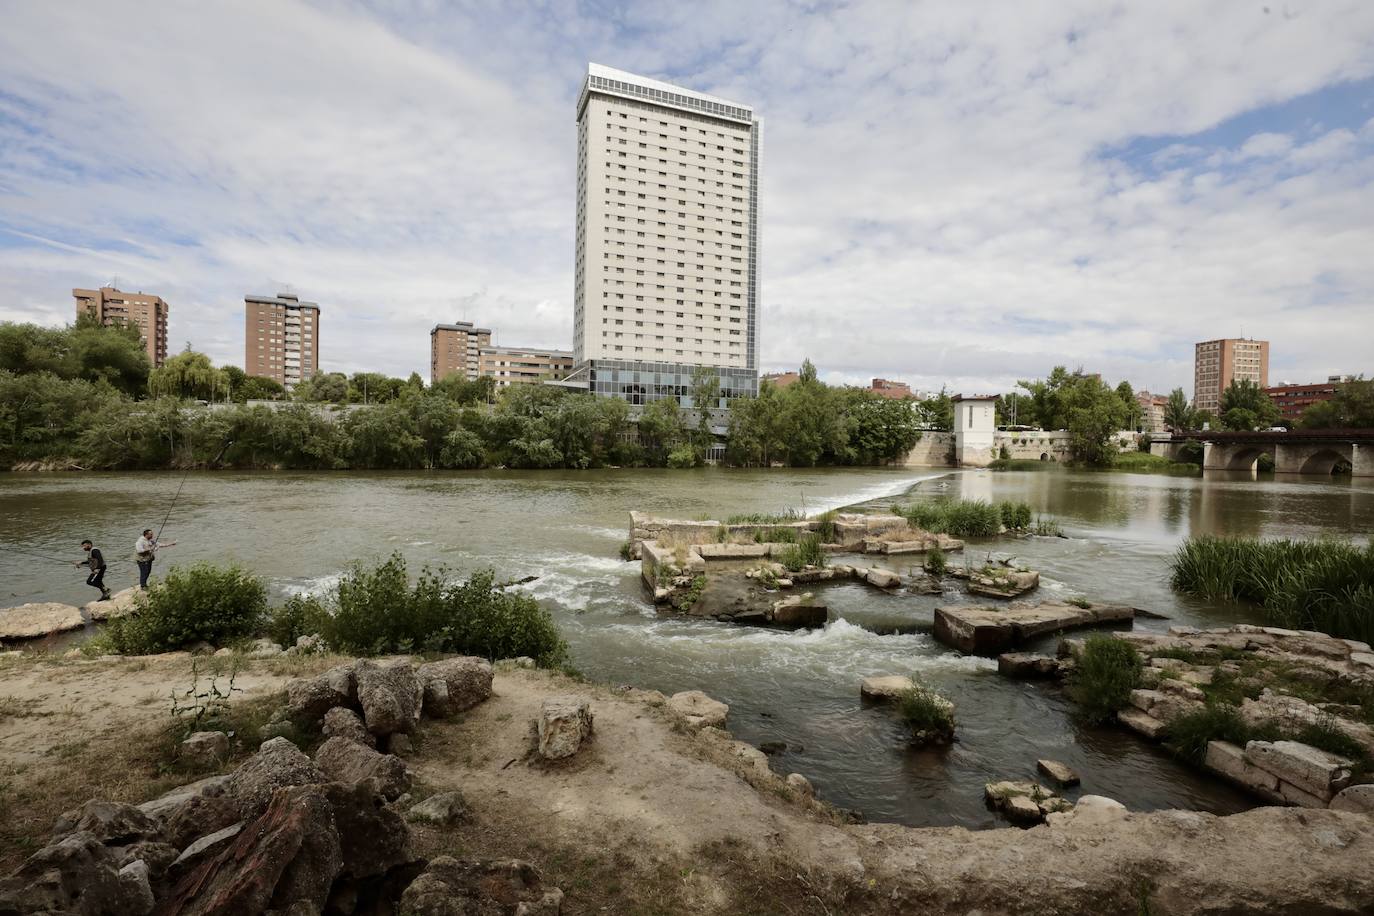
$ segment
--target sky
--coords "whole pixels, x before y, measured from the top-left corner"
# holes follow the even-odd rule
[[[572,348],[575,103],[589,60],[752,105],[764,122],[760,201],[760,369],[793,369],[809,356],[828,382],[865,383],[875,375],[963,393],[1002,391],[1062,364],[1159,392],[1191,387],[1193,342],[1242,335],[1271,341],[1271,382],[1324,380],[1329,374],[1374,373],[1374,1],[1353,0],[970,3],[965,0],[615,2],[611,0],[165,3],[116,0],[0,0],[0,319],[61,325],[75,314],[70,289],[110,284],[167,298],[173,350],[189,344],[223,363],[243,361],[243,294],[290,291],[321,304],[321,368],[428,374],[430,327],[464,319],[495,329],[498,344]]]

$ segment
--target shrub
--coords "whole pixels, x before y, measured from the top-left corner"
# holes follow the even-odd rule
[[[756,535],[756,542],[763,543],[796,543],[798,539],[798,530],[788,527],[774,528],[760,531]]]
[[[1030,529],[1031,533],[1037,536],[1046,537],[1063,537],[1063,531],[1058,522],[1053,519],[1037,515],[1034,520]]]
[[[959,538],[982,537],[993,537],[1000,533],[1003,524],[1004,512],[1002,505],[1011,505],[1011,517],[1015,520],[1021,516],[1021,505],[1011,504],[996,505],[980,500],[939,500],[925,503],[917,503],[907,507],[894,506],[892,511],[905,517],[913,527],[932,533],[946,533]],[[1026,524],[1030,519],[1030,511],[1027,505],[1025,510]]]
[[[830,543],[835,541],[837,535],[835,521],[839,511],[832,509],[820,514],[817,518],[818,525],[816,531],[823,542]]]
[[[321,634],[329,626],[329,612],[316,597],[308,595],[292,595],[280,606],[274,608],[269,612],[266,625],[266,635],[276,643],[285,648],[293,647],[301,636]]]
[[[266,588],[261,580],[234,564],[223,568],[202,562],[188,568],[172,567],[162,581],[154,584],[137,598],[137,612],[110,622],[109,632],[112,645],[120,654],[152,654],[176,650],[204,641],[216,646],[260,632],[267,610]]]
[[[627,561],[633,560],[633,545],[630,540],[626,540],[620,545],[619,554],[622,560]]]
[[[955,726],[953,704],[931,689],[918,683],[899,696],[897,706],[898,715],[911,730],[914,741],[919,743],[946,742],[953,738]]]
[[[466,580],[451,579],[445,570],[425,568],[412,588],[409,582],[405,560],[395,553],[389,559],[371,569],[356,563],[341,579],[335,595],[336,606],[323,635],[332,649],[360,654],[422,651],[476,655],[493,660],[523,656],[533,657],[542,667],[557,667],[567,662],[568,648],[550,615],[530,595],[508,591],[495,583],[491,570],[476,573]]]
[[[938,546],[934,546],[927,553],[924,564],[924,569],[930,574],[936,576],[941,576],[946,572],[947,566],[947,557],[944,550]]]
[[[826,566],[826,556],[819,536],[812,533],[804,536],[794,544],[788,545],[782,552],[779,561],[784,567],[791,571],[798,571],[808,566],[821,567]]]
[[[1082,714],[1089,722],[1098,723],[1109,720],[1117,711],[1128,704],[1131,691],[1138,686],[1143,665],[1138,651],[1127,642],[1099,632],[1087,637],[1070,686],[1070,694],[1078,705]]]
[[[1032,512],[1030,506],[1023,502],[1017,503],[1003,502],[998,504],[1002,525],[1009,530],[1020,530],[1028,528],[1032,521]]]
[[[693,468],[699,464],[696,451],[689,445],[682,445],[670,452],[667,457],[667,467],[677,469]]]
[[[1242,717],[1237,706],[1223,703],[1208,704],[1202,708],[1177,716],[1168,723],[1163,739],[1180,757],[1200,765],[1205,757],[1208,743],[1215,740],[1226,741],[1243,747],[1251,737],[1251,727]]]

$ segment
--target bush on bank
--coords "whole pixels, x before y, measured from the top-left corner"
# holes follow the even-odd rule
[[[1139,652],[1127,642],[1102,633],[1087,636],[1068,690],[1086,720],[1095,724],[1107,721],[1129,703],[1131,691],[1138,687],[1143,669],[1143,663]]]
[[[1270,623],[1288,628],[1317,630],[1338,637],[1370,642],[1374,637],[1374,544],[1361,547],[1345,541],[1333,540],[1302,541],[1200,536],[1185,540],[1172,559],[1172,586],[1179,591],[1213,600],[1251,602],[1261,607]]]
[[[266,588],[262,580],[235,565],[220,567],[202,563],[187,568],[173,567],[162,580],[154,583],[137,600],[138,612],[111,621],[107,634],[112,646],[120,654],[152,654],[172,651],[203,642],[218,646],[258,633],[265,620],[268,607]]]

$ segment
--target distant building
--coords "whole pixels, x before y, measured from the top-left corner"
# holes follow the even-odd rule
[[[1338,391],[1343,381],[1342,376],[1331,376],[1323,383],[1296,384],[1288,383],[1265,388],[1265,392],[1278,409],[1284,420],[1298,420],[1305,410],[1312,405],[1331,399]]]
[[[1136,392],[1136,399],[1141,411],[1141,431],[1147,433],[1161,433],[1166,431],[1165,422],[1165,411],[1168,401],[1167,397],[1153,394],[1146,390]]]
[[[483,346],[477,350],[477,376],[495,378],[497,387],[506,387],[514,383],[528,383],[547,378],[564,379],[574,368],[574,354],[568,351],[499,346]]]
[[[476,327],[470,322],[458,322],[450,324],[437,324],[431,331],[431,385],[457,372],[470,382],[478,377],[480,348],[491,345],[492,330]]]
[[[761,125],[751,107],[597,64],[590,64],[577,101],[574,344],[577,368],[570,382],[587,386],[595,395],[621,398],[637,405],[672,396],[686,407],[724,409],[727,399],[757,392],[758,244],[757,204]],[[709,406],[689,403],[696,368],[709,368],[719,379],[719,399]]]
[[[140,293],[125,293],[112,287],[102,287],[97,290],[73,288],[77,316],[91,315],[103,325],[128,324],[138,328],[141,340],[154,367],[162,366],[167,356],[168,318],[168,304],[159,296]]]
[[[886,398],[899,399],[914,397],[910,387],[906,383],[877,378],[873,378],[869,390]]]
[[[793,371],[777,373],[767,373],[762,376],[762,380],[769,382],[775,387],[782,388],[799,381],[800,377],[798,373]]]
[[[249,294],[245,296],[245,352],[244,371],[249,375],[274,379],[289,390],[318,374],[319,360],[320,308],[317,303],[299,300],[296,294],[280,293],[275,296]]]
[[[1250,380],[1262,389],[1268,387],[1269,342],[1249,339],[1219,339],[1195,344],[1194,408],[1219,413],[1221,395],[1233,380]]]

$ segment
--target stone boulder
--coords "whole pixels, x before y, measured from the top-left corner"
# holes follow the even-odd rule
[[[425,664],[418,669],[417,676],[423,688],[423,713],[436,718],[443,718],[471,708],[487,700],[492,695],[493,668],[487,660],[476,657],[455,657]]]
[[[407,813],[408,820],[443,826],[447,826],[468,819],[470,813],[467,802],[461,792],[455,790],[437,793],[411,807]]]
[[[209,767],[216,766],[228,756],[229,748],[228,735],[222,731],[204,731],[193,733],[180,743],[178,758],[197,767]]]
[[[860,687],[861,697],[872,700],[894,700],[913,689],[915,685],[911,678],[904,676],[893,675],[866,677],[862,679]]]
[[[137,598],[143,592],[135,586],[113,593],[109,600],[95,600],[84,605],[82,610],[93,622],[103,622],[130,614],[138,610]]]
[[[162,827],[162,838],[178,849],[185,849],[200,838],[217,832],[241,822],[238,804],[228,796],[211,796],[193,795],[188,798],[175,810],[166,817]]]
[[[1077,772],[1062,762],[1044,758],[1037,760],[1037,770],[1047,776],[1057,784],[1064,787],[1074,786],[1080,784],[1080,778]]]
[[[1057,659],[1046,655],[1023,652],[1011,652],[998,655],[998,672],[1004,676],[1017,679],[1028,679],[1051,678],[1059,676],[1062,668],[1062,663]]]
[[[115,856],[115,866],[120,869],[134,861],[142,861],[148,866],[151,880],[156,882],[165,874],[168,868],[180,855],[180,850],[171,844],[157,841],[141,841],[111,849]]]
[[[787,786],[801,795],[806,798],[811,798],[815,797],[815,790],[810,781],[803,775],[799,773],[790,773],[786,778],[785,782]]]
[[[352,786],[336,783],[326,784],[321,788],[332,809],[334,820],[341,838],[341,875],[354,879],[368,879],[382,876],[410,862],[410,832],[401,814],[388,804],[375,780],[364,780]]]
[[[156,902],[152,886],[152,874],[149,864],[142,860],[134,860],[120,867],[117,873],[130,912],[139,913],[150,913]]]
[[[668,707],[683,718],[688,726],[693,728],[714,727],[724,728],[729,709],[727,704],[714,700],[698,689],[674,694],[668,701]]]
[[[78,832],[90,834],[102,843],[118,845],[157,837],[160,829],[157,822],[135,806],[101,799],[91,799],[78,808],[65,812],[55,821],[52,834],[54,839]]]
[[[286,712],[293,720],[313,722],[317,721],[332,709],[338,707],[352,707],[356,705],[357,691],[355,669],[357,662],[333,667],[317,677],[292,681],[287,687]]]
[[[543,759],[554,760],[570,757],[578,751],[584,740],[592,734],[594,718],[587,700],[574,696],[556,696],[543,699],[537,725],[538,753]]]
[[[141,916],[148,912],[147,900],[137,882],[122,880],[110,850],[93,834],[82,831],[69,834],[33,854],[14,873],[0,881],[0,914],[52,913],[73,916]]]
[[[328,779],[309,758],[287,739],[279,737],[264,742],[255,755],[246,760],[231,776],[225,788],[226,794],[236,802],[243,819],[255,818],[265,810],[270,803],[274,792],[280,788],[323,783]]]
[[[189,798],[199,795],[206,796],[223,796],[233,774],[223,774],[209,777],[169,790],[161,796],[136,806],[144,813],[155,820],[162,821],[172,813]]]
[[[414,669],[408,662],[397,662],[383,666],[362,659],[355,666],[358,701],[362,709],[364,721],[369,731],[380,738],[397,732],[408,733],[415,730],[421,714],[423,689]]]
[[[1334,810],[1374,815],[1374,784],[1362,784],[1347,787],[1339,792],[1331,801],[1329,807]]]
[[[410,789],[411,775],[403,760],[394,755],[382,753],[348,738],[331,737],[322,744],[315,754],[315,765],[332,781],[352,785],[367,779],[374,779],[378,782],[377,790],[388,799],[395,799]]]
[[[1307,807],[1326,807],[1336,793],[1345,788],[1350,782],[1353,764],[1352,760],[1294,741],[1251,741],[1246,744],[1244,758],[1246,762],[1277,777],[1279,781],[1278,792],[1291,803]]]
[[[0,610],[0,642],[31,639],[82,628],[85,623],[80,609],[74,606],[52,602],[26,603],[25,604]]]
[[[878,588],[889,589],[899,587],[902,581],[900,575],[890,570],[875,566],[868,569],[864,576],[865,581]]]
[[[524,916],[557,916],[561,909],[562,893],[556,888],[545,888],[538,871],[530,864],[516,860],[496,861],[468,861],[441,856],[434,859],[403,893],[400,909],[401,916],[458,916],[462,914],[520,914]]]
[[[324,714],[321,731],[326,738],[346,738],[375,749],[376,739],[367,729],[359,715],[351,709],[344,707],[334,707]]]

